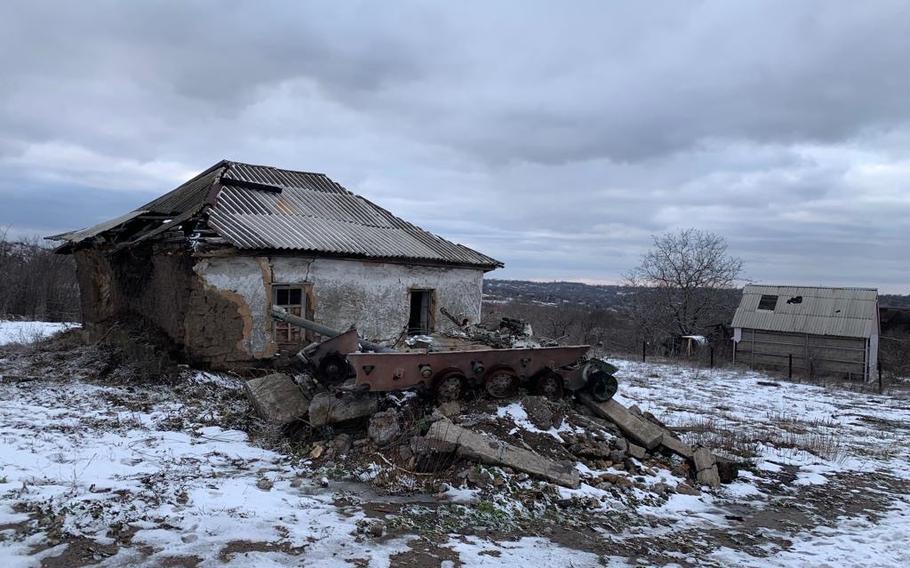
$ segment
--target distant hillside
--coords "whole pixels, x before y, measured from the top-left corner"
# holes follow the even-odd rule
[[[634,288],[615,285],[591,285],[575,282],[537,282],[514,280],[485,279],[483,285],[484,300],[490,302],[520,301],[547,304],[556,304],[569,303],[602,308],[615,308],[622,305],[624,296],[630,293]],[[910,308],[910,295],[883,294],[879,297],[881,307]],[[738,304],[738,291],[731,291],[731,294],[737,295],[736,302]]]
[[[621,305],[623,296],[629,293],[632,289],[626,286],[608,285],[591,285],[575,282],[537,282],[514,280],[485,279],[483,285],[484,300],[490,302],[521,301],[555,305],[569,303],[602,308],[609,308]]]
[[[879,303],[881,307],[898,308],[910,308],[910,295],[883,294],[879,296]]]

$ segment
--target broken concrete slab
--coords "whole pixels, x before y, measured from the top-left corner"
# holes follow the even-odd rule
[[[310,425],[316,427],[369,416],[378,411],[378,399],[373,394],[347,393],[341,393],[337,394],[325,392],[315,395],[309,405],[309,419]]]
[[[257,412],[264,418],[270,422],[281,425],[288,424],[307,415],[310,402],[292,378],[286,374],[276,373],[259,378],[249,380],[244,383],[244,390]]]
[[[652,450],[659,445],[663,436],[663,430],[657,426],[643,419],[636,416],[623,406],[614,400],[603,402],[595,402],[586,392],[578,395],[580,400],[596,414],[611,421],[618,426],[625,436],[631,439],[647,449]]]
[[[507,466],[567,487],[576,488],[581,484],[578,471],[570,466],[561,464],[538,455],[532,452],[480,434],[454,424],[445,419],[433,423],[427,433],[426,438],[455,444],[459,455],[489,464]]]
[[[695,450],[693,457],[696,473],[696,479],[700,484],[709,486],[713,488],[719,487],[720,481],[716,460],[712,452],[708,448],[700,447]]]
[[[686,444],[679,439],[672,435],[669,431],[665,431],[661,440],[661,445],[677,455],[689,460],[693,459],[694,451],[692,447]]]

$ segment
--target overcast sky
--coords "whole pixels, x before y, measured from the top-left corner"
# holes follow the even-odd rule
[[[615,283],[635,264],[654,234],[691,226],[725,235],[732,253],[744,259],[747,279],[763,282],[879,287],[882,291],[910,292],[910,3],[904,1],[506,2],[23,2],[6,0],[0,7],[0,222],[18,235],[62,232],[117,216],[172,188],[222,158],[325,173],[349,189],[446,238],[472,246],[507,263],[492,277]]]

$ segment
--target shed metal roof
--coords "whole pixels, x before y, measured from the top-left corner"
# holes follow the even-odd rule
[[[284,170],[272,167],[222,161],[181,186],[122,218],[128,221],[147,213],[178,215],[198,211],[207,217],[209,227],[237,249],[269,249],[323,253],[346,256],[424,261],[480,267],[487,270],[502,266],[501,262],[465,246],[448,241],[401,219],[366,199],[352,193],[323,174]],[[99,236],[112,227],[112,221],[94,227],[53,237],[74,244]],[[142,235],[132,235],[138,242]]]
[[[732,327],[820,335],[867,338],[878,333],[878,294],[876,289],[866,288],[836,288],[758,285],[745,285],[741,302],[734,315]],[[762,295],[777,296],[773,310],[758,309]]]

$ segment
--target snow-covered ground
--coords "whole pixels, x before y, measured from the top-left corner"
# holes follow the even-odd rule
[[[735,483],[721,488],[715,495],[706,495],[680,503],[679,514],[686,516],[691,527],[725,526],[730,533],[747,532],[736,526],[750,524],[726,520],[730,511],[740,512],[744,505],[756,512],[787,517],[787,509],[800,511],[793,522],[762,522],[763,555],[757,556],[739,548],[719,547],[700,562],[729,566],[910,566],[910,441],[910,399],[906,391],[882,395],[833,387],[777,381],[761,373],[726,369],[706,369],[615,360],[621,385],[617,401],[651,412],[668,425],[679,428],[690,442],[702,441],[714,447],[750,457],[756,473],[745,471]],[[813,526],[800,529],[799,520],[810,518]],[[793,478],[782,488],[784,472]],[[664,515],[672,500],[656,514]],[[711,519],[710,512],[728,513]]]
[[[68,323],[26,321],[18,321],[0,320],[0,345],[4,345],[12,343],[30,343],[38,340],[72,328],[79,327],[80,324]]]
[[[760,385],[772,379],[759,373],[613,361],[620,367],[620,402],[635,405],[682,431],[684,437],[751,460],[735,483],[698,495],[671,494],[659,502],[637,488],[621,503],[612,493],[584,484],[577,490],[558,490],[562,498],[582,497],[601,504],[591,514],[616,515],[613,530],[598,529],[608,551],[597,554],[559,538],[517,534],[506,537],[449,534],[431,543],[414,534],[397,532],[377,539],[365,529],[375,514],[345,486],[323,486],[320,473],[304,458],[258,447],[244,432],[230,428],[233,409],[214,403],[220,393],[232,394],[243,404],[237,379],[196,372],[184,387],[94,384],[62,376],[0,384],[0,567],[37,566],[54,560],[59,565],[144,566],[174,565],[237,566],[405,566],[418,543],[428,548],[432,566],[652,566],[910,566],[910,399],[900,394],[880,395],[802,384]],[[573,431],[566,422],[548,431],[534,428],[521,404],[507,401],[496,412],[520,428],[556,439]],[[664,484],[673,487],[685,480],[661,469],[638,476],[642,487]],[[478,491],[450,488],[451,500],[472,508]],[[595,474],[578,464],[584,480]]]

